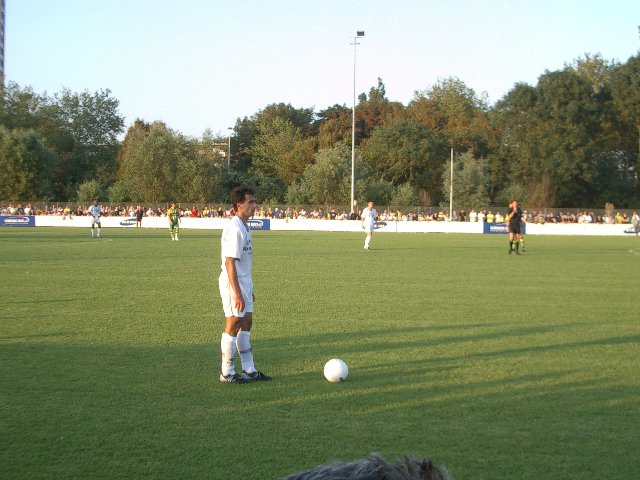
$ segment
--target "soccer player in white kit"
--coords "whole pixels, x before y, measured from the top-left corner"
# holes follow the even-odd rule
[[[373,232],[375,228],[375,224],[377,216],[377,212],[375,208],[373,208],[373,202],[368,202],[367,208],[363,209],[361,214],[362,226],[367,234],[364,245],[364,249],[370,249],[370,244],[372,237]]]
[[[93,218],[91,219],[92,223],[91,228],[92,238],[100,237],[101,222],[100,220],[102,212],[101,206],[98,203],[97,199],[94,204],[89,207],[89,215]]]
[[[254,214],[256,207],[254,191],[247,187],[236,187],[231,194],[231,201],[235,214],[224,228],[221,237],[221,273],[219,277],[219,289],[226,321],[225,329],[221,337],[221,368],[220,381],[230,383],[246,383],[254,381],[270,381],[271,377],[259,371],[255,368],[250,339],[254,298],[252,276],[252,236],[247,220]],[[235,371],[235,359],[236,351],[239,353],[242,365],[242,376]]]

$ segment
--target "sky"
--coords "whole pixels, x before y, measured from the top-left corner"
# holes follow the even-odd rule
[[[65,88],[78,92],[110,89],[128,128],[137,118],[147,122],[162,121],[170,128],[190,137],[201,137],[206,128],[226,138],[238,118],[251,117],[270,104],[283,102],[297,108],[313,108],[316,112],[337,104],[352,107],[355,82],[356,94],[369,91],[382,78],[388,99],[407,105],[419,91],[426,91],[444,79],[456,77],[493,105],[519,82],[536,85],[539,76],[593,53],[623,63],[640,51],[640,0],[173,0],[6,0],[5,79],[51,96]],[[366,32],[355,47],[352,42],[358,30]]]

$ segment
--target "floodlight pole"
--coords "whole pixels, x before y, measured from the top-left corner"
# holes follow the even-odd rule
[[[453,166],[454,162],[454,150],[452,146],[451,148],[450,169],[450,198],[449,219],[451,222],[452,218],[453,196],[453,180],[454,170]]]
[[[354,51],[353,86],[353,97],[352,120],[352,130],[351,173],[351,196],[350,201],[352,215],[355,211],[355,203],[354,199],[355,189],[355,119],[356,97],[356,53],[358,44],[357,39],[364,36],[364,31],[357,31],[356,35],[353,39]]]
[[[226,128],[229,130],[228,137],[228,153],[227,158],[228,162],[228,169],[230,169],[231,155],[231,134],[233,130],[233,128],[231,127]]]

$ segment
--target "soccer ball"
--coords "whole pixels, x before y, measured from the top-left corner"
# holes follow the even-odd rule
[[[341,382],[347,379],[348,373],[348,367],[344,361],[340,359],[335,358],[330,360],[325,364],[324,369],[324,375],[326,379],[330,382]]]

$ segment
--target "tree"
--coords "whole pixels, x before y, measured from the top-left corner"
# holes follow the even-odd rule
[[[16,129],[22,129],[26,130],[30,129],[37,130],[42,124],[41,110],[47,105],[47,100],[46,96],[35,93],[31,87],[20,88],[18,84],[14,82],[9,82],[7,86],[3,89],[2,106],[0,114],[0,121],[3,126],[9,130]]]
[[[465,152],[455,156],[454,160],[453,185],[453,203],[456,209],[464,209],[479,208],[483,206],[489,205],[488,187],[489,179],[488,162],[483,159],[476,159],[471,152]],[[442,176],[442,191],[444,200],[440,205],[449,207],[449,203],[451,184],[451,160],[448,160],[445,165]]]
[[[180,135],[176,135],[176,144],[177,164],[175,197],[182,201],[200,203],[210,201],[217,198],[221,175],[226,166],[226,159],[220,156],[219,145],[223,142],[223,138],[215,137],[208,132],[200,140],[188,139]]]
[[[27,199],[34,200],[49,200],[52,194],[51,177],[56,160],[56,155],[48,151],[41,137],[31,130],[14,129],[10,131],[0,125],[0,198],[7,200],[18,201]]]
[[[391,181],[394,186],[408,183],[419,190],[423,203],[427,204],[439,198],[442,167],[447,157],[447,145],[443,137],[437,132],[430,131],[424,124],[416,120],[408,119],[393,119],[374,131],[371,137],[363,144],[362,151],[363,159],[369,167],[374,179]]]
[[[319,149],[330,148],[339,143],[350,145],[352,133],[352,110],[344,106],[336,105],[333,106],[319,112],[315,121],[316,127],[318,132],[317,136]]]
[[[297,109],[288,104],[279,103],[270,105],[250,118],[245,118],[236,122],[235,131],[235,144],[237,148],[233,158],[237,164],[237,170],[246,171],[254,169],[256,174],[265,177],[279,177],[287,184],[291,184],[299,177],[307,163],[311,161],[315,145],[311,138],[314,134],[313,115],[313,109]]]
[[[518,85],[496,106],[493,121],[499,132],[496,151],[501,158],[504,178],[530,186],[529,201],[544,206],[562,205],[568,207],[589,206],[600,203],[604,190],[612,190],[603,183],[607,176],[602,174],[612,168],[617,168],[608,159],[613,146],[611,131],[614,120],[610,89],[605,85],[594,86],[590,75],[579,74],[574,67],[567,67],[563,71],[548,72],[541,76],[535,88]]]
[[[394,189],[394,193],[391,199],[391,204],[395,206],[402,207],[408,207],[418,205],[420,200],[415,188],[409,184],[402,184]]]
[[[305,167],[311,160],[313,149],[309,148],[310,144],[304,140],[300,128],[295,126],[291,121],[280,117],[275,117],[270,122],[262,121],[259,125],[259,133],[255,139],[253,144],[248,150],[251,155],[253,167],[259,175],[270,177],[279,177],[287,184],[292,184],[302,173]]]
[[[84,203],[91,203],[97,199],[102,201],[104,198],[103,191],[99,183],[95,180],[89,180],[79,185],[77,191],[77,197],[79,202]]]
[[[108,198],[109,202],[116,203],[122,203],[129,202],[133,201],[132,189],[128,182],[123,180],[119,180],[121,181],[117,181],[108,188]]]
[[[149,126],[148,132],[142,125],[135,126],[128,132],[126,149],[119,159],[118,172],[118,179],[127,181],[131,186],[134,201],[148,202],[152,203],[170,201],[175,199],[177,174],[178,143],[177,136],[162,123],[158,122]]]
[[[386,89],[381,78],[378,78],[377,86],[370,89],[368,98],[364,93],[359,96],[359,102],[355,109],[356,121],[356,145],[360,144],[363,140],[369,138],[375,129],[394,117],[402,114],[404,107],[399,102],[390,102],[386,96]]]
[[[63,89],[61,93],[55,96],[55,103],[54,114],[61,127],[73,140],[73,150],[68,158],[70,164],[68,171],[76,182],[97,178],[103,183],[109,183],[114,181],[113,174],[115,168],[118,149],[118,137],[124,130],[124,118],[118,114],[119,101],[110,96],[110,90],[100,90],[93,93],[86,91],[79,93],[74,93],[67,89]]]
[[[351,184],[351,151],[348,146],[339,144],[334,147],[320,150],[315,156],[315,161],[306,167],[299,183],[290,187],[287,196],[287,201],[299,204],[325,204],[340,205],[349,204]],[[361,179],[356,186],[357,198],[362,199],[365,189],[362,172],[364,166],[360,166],[355,178]]]
[[[429,90],[416,92],[414,98],[407,107],[407,112],[409,116],[421,122],[432,131],[439,132],[444,135],[449,146],[459,150],[470,150],[476,155],[485,155],[487,151],[487,108],[486,100],[477,96],[473,89],[469,88],[459,79],[452,77],[439,82]]]
[[[493,204],[497,206],[502,206],[509,205],[514,199],[519,201],[522,205],[528,205],[529,188],[521,183],[514,183],[508,185],[497,193],[494,199]]]
[[[496,105],[489,114],[490,122],[490,152],[487,157],[489,173],[488,194],[491,199],[495,196],[497,192],[513,182],[526,182],[535,187],[539,181],[539,175],[535,173],[537,161],[533,151],[528,147],[536,143],[538,125],[538,121],[533,112],[538,101],[538,93],[536,88],[523,83],[517,83],[509,93],[500,101]],[[553,201],[549,198],[549,202],[542,205],[552,205]]]
[[[587,79],[592,86],[595,93],[598,93],[610,85],[612,72],[616,69],[619,63],[613,61],[609,61],[605,59],[599,54],[592,55],[587,53],[584,58],[578,58],[571,64],[566,64],[564,69],[573,69],[579,75]]]
[[[611,89],[616,118],[616,130],[619,134],[618,144],[620,148],[618,153],[625,184],[629,186],[631,201],[640,202],[640,176],[639,172],[640,166],[640,52],[622,65],[616,66],[611,75]]]
[[[373,202],[377,205],[390,205],[396,189],[395,188],[392,182],[384,180],[376,180],[378,181],[373,181],[367,186],[366,195],[367,200]]]
[[[110,90],[101,90],[92,94],[87,91],[78,94],[66,89],[52,97],[37,94],[29,87],[22,89],[16,84],[11,82],[4,91],[1,116],[3,125],[10,129],[33,129],[43,140],[48,149],[56,153],[58,162],[52,173],[53,194],[57,198],[67,199],[75,195],[76,187],[81,183],[95,178],[102,184],[112,183],[118,144],[118,136],[123,130],[124,120],[117,112],[119,102],[110,96]]]

